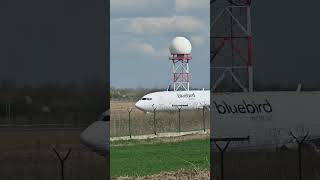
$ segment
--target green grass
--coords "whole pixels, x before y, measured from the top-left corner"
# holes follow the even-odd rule
[[[111,146],[111,177],[126,176],[144,176],[153,174],[157,174],[163,171],[174,171],[182,169],[188,170],[189,169],[209,169],[209,138],[205,139],[201,139],[185,141],[166,143],[144,144],[131,145],[117,146]]]

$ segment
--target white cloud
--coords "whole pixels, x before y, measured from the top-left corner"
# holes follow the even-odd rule
[[[126,10],[131,8],[144,7],[150,2],[153,2],[149,0],[110,0],[110,4],[111,8],[117,8]]]
[[[207,37],[199,35],[193,35],[195,36],[192,36],[191,35],[190,40],[193,45],[200,46],[208,42],[209,38],[210,37]]]
[[[172,11],[174,2],[171,0],[111,0],[110,3],[111,16],[114,17],[130,17],[149,16],[153,16],[164,15]]]
[[[152,44],[141,42],[142,43],[134,42],[129,42],[128,44],[128,48],[127,50],[134,54],[138,53],[142,55],[146,55],[148,56],[160,58],[160,57],[167,58],[169,54],[169,50],[167,48],[159,49],[155,49]]]
[[[183,12],[198,11],[202,10],[203,11],[208,11],[209,13],[210,4],[209,0],[175,0],[175,8],[177,12]]]
[[[150,8],[158,6],[158,7],[164,5],[165,0],[111,0],[110,3],[111,10],[112,9],[117,9],[124,11],[142,9],[150,9]]]
[[[143,54],[151,55],[155,53],[155,50],[152,45],[147,43],[143,43],[129,42],[128,44],[128,48],[131,50],[137,51]]]
[[[138,34],[151,34],[155,35],[163,33],[174,32],[182,32],[193,33],[204,30],[206,28],[210,29],[209,28],[209,26],[207,26],[200,20],[196,18],[189,16],[174,16],[170,17],[148,17],[132,18],[128,19],[128,32]]]

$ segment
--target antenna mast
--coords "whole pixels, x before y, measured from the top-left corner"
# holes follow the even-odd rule
[[[218,90],[226,91],[228,86],[235,87],[231,84],[239,85],[236,91],[252,92],[254,90],[253,83],[253,76],[252,43],[251,20],[251,0],[210,0],[211,12],[213,12],[213,17],[211,17],[211,22],[210,43],[213,48],[210,59],[211,63],[213,82],[211,89],[213,91],[217,91],[219,86],[226,86]],[[228,73],[230,75],[229,79],[225,78]],[[230,90],[234,92],[234,89]],[[223,80],[225,84],[222,83]]]
[[[172,40],[169,50],[170,48],[171,57],[170,55],[169,59],[172,60],[173,67],[173,87],[174,91],[181,91],[179,90],[189,91],[190,87],[190,84],[191,74],[189,70],[189,62],[192,58],[191,53],[191,44],[189,40],[183,37],[177,37]]]

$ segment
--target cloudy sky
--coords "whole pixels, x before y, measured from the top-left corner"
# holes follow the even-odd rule
[[[106,12],[101,0],[45,0],[41,1],[37,0],[11,0],[9,1],[0,1],[0,20],[1,24],[0,33],[0,80],[5,79],[14,80],[22,84],[31,84],[55,81],[72,82],[81,82],[93,79],[104,79],[109,73],[106,63],[108,60],[105,33],[109,33],[109,23],[105,18]],[[190,39],[193,45],[193,59],[191,63],[192,80],[191,87],[209,87],[209,0],[111,0],[110,38],[111,52],[110,68],[111,85],[118,87],[166,87],[171,81],[171,64],[168,58],[168,45],[175,36],[185,36]],[[304,86],[320,88],[319,70],[320,64],[319,41],[320,43],[319,1],[311,1],[306,3],[296,0],[290,1],[290,9],[286,1],[269,0],[271,1],[254,1],[252,9],[253,51],[254,59],[254,81],[265,84],[269,83],[294,84],[303,83]]]
[[[193,57],[190,68],[192,75],[191,87],[196,88],[209,88],[209,23],[209,0],[115,0],[111,0],[110,7],[111,11],[110,32],[110,53],[111,58],[110,62],[111,86],[122,88],[127,87],[167,87],[171,82],[172,63],[168,60],[169,52],[168,48],[171,40],[177,36],[184,36],[190,40],[193,47],[192,51]]]
[[[97,0],[31,0],[27,1],[21,0],[13,0],[7,1],[0,1],[0,21],[1,25],[0,32],[0,80],[8,80],[15,81],[19,86],[28,84],[29,85],[56,82],[61,82],[66,83],[73,82],[77,83],[90,82],[93,80],[101,80],[106,81],[107,63],[106,57],[108,52],[105,45],[106,41],[105,35],[110,29],[105,26],[106,20],[106,12],[103,1]]]
[[[280,1],[272,0],[270,1],[254,1],[252,9],[252,20],[254,67],[254,77],[257,82],[264,84],[272,83],[289,84],[296,85],[301,82],[304,88],[320,88],[319,68],[320,64],[320,56],[319,49],[320,35],[319,10],[320,1],[311,1],[307,3],[303,3],[297,0],[287,1]]]

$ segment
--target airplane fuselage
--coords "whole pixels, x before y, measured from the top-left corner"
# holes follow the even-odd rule
[[[254,92],[252,93],[215,93],[211,101],[211,135],[211,139],[228,138],[240,138],[249,137],[248,141],[234,142],[231,143],[229,149],[241,149],[245,150],[252,149],[261,149],[279,147],[283,146],[290,147],[297,145],[292,135],[300,138],[307,135],[306,143],[320,142],[320,122],[318,118],[319,110],[318,110],[320,99],[320,92]],[[147,112],[153,112],[154,108],[158,111],[176,111],[179,107],[182,110],[187,110],[199,108],[210,105],[210,91],[200,91],[167,91],[151,93],[146,95],[137,102],[136,106],[140,109]],[[102,118],[91,125],[81,134],[81,141],[90,148],[102,155],[108,154],[109,141],[109,116],[103,116],[108,118]],[[211,147],[215,149],[215,145],[211,143]]]
[[[185,110],[189,110],[201,108],[210,106],[210,91],[208,90],[192,90],[190,91],[164,91],[151,93],[144,96],[135,104],[136,107],[141,110],[147,112],[153,112],[154,110],[159,111],[177,111],[178,109]]]
[[[249,140],[237,141],[232,141],[227,149],[241,149],[245,150],[252,149],[262,149],[286,146],[287,148],[292,147],[296,147],[296,143],[293,135],[300,139],[306,135],[305,143],[319,142],[320,138],[319,104],[320,100],[320,92],[313,92],[278,91],[274,92],[224,93],[215,93],[211,101],[211,129],[211,139],[242,138],[249,137]],[[216,148],[214,143],[211,148]]]

